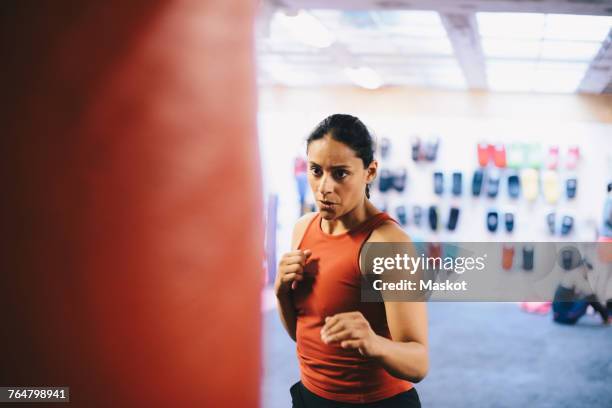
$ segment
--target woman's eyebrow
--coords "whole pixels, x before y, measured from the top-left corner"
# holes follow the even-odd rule
[[[338,165],[331,166],[332,169],[349,169],[350,167],[350,165],[342,164]],[[323,167],[317,163],[313,161],[309,161],[310,166],[311,165],[314,165],[319,167]]]

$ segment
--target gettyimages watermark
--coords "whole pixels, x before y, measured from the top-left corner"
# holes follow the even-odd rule
[[[576,299],[593,294],[604,298],[607,286],[612,284],[612,244],[596,242],[418,242],[414,243],[366,243],[362,249],[359,262],[362,275],[361,290],[361,300],[365,302],[398,301],[553,301],[560,285],[566,287],[573,285],[577,287],[575,294]],[[563,301],[575,300],[567,297]]]

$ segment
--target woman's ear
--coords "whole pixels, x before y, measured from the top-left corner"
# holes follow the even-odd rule
[[[366,183],[368,184],[372,183],[375,179],[377,174],[377,170],[378,164],[376,160],[373,160],[366,169]]]

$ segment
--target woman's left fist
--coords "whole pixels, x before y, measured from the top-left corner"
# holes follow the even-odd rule
[[[370,357],[376,357],[379,353],[380,338],[372,329],[370,325],[361,312],[354,312],[340,313],[330,317],[325,317],[325,323],[321,331],[321,337],[323,342],[327,344],[338,343],[342,348],[358,350],[363,356]]]

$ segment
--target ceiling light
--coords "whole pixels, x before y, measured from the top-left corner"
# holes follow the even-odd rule
[[[601,47],[600,42],[568,41],[542,41],[540,59],[574,60],[580,60],[589,61],[597,54]]]
[[[448,38],[428,39],[408,39],[405,37],[396,37],[394,42],[400,49],[403,54],[414,55],[453,55],[453,48]]]
[[[537,92],[556,93],[572,93],[576,91],[580,84],[585,73],[585,70],[546,69],[546,68],[539,67],[535,73],[533,91]]]
[[[497,91],[526,92],[569,93],[575,92],[583,78],[588,67],[589,63],[546,62],[522,61],[502,61],[496,60],[487,62],[487,81],[490,89]]]
[[[515,40],[491,38],[483,38],[481,42],[484,54],[488,57],[501,58],[516,58],[533,59],[537,58],[540,52],[540,42],[532,40]]]
[[[483,37],[499,38],[530,39],[538,40],[542,38],[544,34],[545,20],[545,14],[535,13],[508,13],[486,12],[480,12],[476,14],[479,33]]]
[[[594,41],[601,42],[605,40],[609,33],[612,27],[612,17],[606,16],[570,15],[548,14],[546,20],[546,27],[544,37],[548,39],[573,40]]]
[[[577,90],[584,77],[589,65],[588,63],[570,63],[560,62],[556,63],[546,62],[541,62],[537,65],[533,82],[533,91],[537,92],[558,93],[572,93]]]
[[[438,13],[434,11],[380,11],[371,13],[373,18],[378,24],[381,30],[391,33],[405,35],[422,38],[425,37],[442,38],[446,38],[447,34],[440,17]]]

